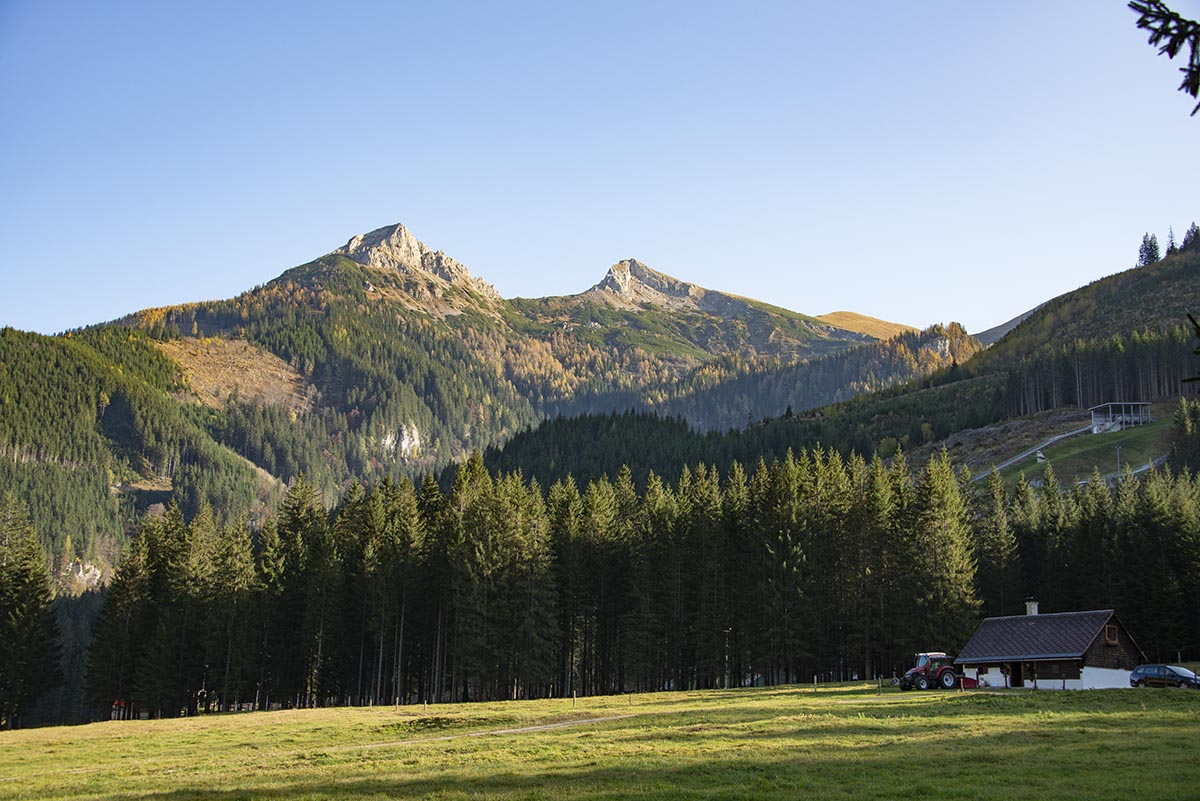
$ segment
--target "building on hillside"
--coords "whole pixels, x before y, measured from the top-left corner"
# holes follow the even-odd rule
[[[1092,433],[1096,434],[1120,430],[1125,427],[1153,422],[1150,412],[1150,402],[1110,402],[1090,408]]]
[[[1112,609],[1048,614],[1039,614],[1037,600],[1029,600],[1026,615],[987,618],[979,626],[955,661],[964,675],[974,675],[982,686],[1046,689],[1089,689],[1129,687],[1129,675],[1133,668],[1147,660]]]

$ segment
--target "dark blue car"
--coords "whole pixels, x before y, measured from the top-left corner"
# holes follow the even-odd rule
[[[1200,689],[1200,678],[1190,669],[1179,666],[1153,665],[1140,665],[1133,670],[1130,676],[1130,683],[1132,687],[1174,687]]]

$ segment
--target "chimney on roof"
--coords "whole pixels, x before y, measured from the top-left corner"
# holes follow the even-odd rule
[[[1037,597],[1029,597],[1025,600],[1026,612],[1026,616],[1035,616],[1039,614],[1039,608],[1038,610],[1039,603]]]

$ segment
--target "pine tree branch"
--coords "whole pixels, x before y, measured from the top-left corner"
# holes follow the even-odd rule
[[[1174,12],[1160,0],[1133,0],[1127,6],[1139,14],[1137,28],[1151,31],[1147,42],[1153,46],[1158,46],[1160,55],[1166,54],[1172,61],[1187,45],[1189,49],[1188,65],[1180,69],[1185,76],[1178,89],[1187,93],[1194,98],[1200,98],[1200,23],[1185,18]],[[1200,111],[1200,103],[1191,111],[1193,117]]]

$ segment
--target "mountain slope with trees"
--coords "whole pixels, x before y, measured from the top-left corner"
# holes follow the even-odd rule
[[[1200,307],[1200,234],[1193,226],[1180,245],[1156,262],[1108,277],[1042,304],[996,344],[983,350],[955,326],[939,327],[800,364],[712,381],[694,380],[686,394],[660,404],[661,416],[639,417],[622,425],[617,417],[546,421],[540,428],[518,434],[502,448],[488,451],[488,464],[503,470],[521,469],[545,483],[570,475],[587,480],[612,472],[627,463],[640,480],[652,470],[664,476],[675,476],[680,464],[701,461],[726,469],[735,459],[750,464],[760,455],[781,458],[789,448],[831,447],[845,453],[893,455],[899,449],[935,446],[953,433],[1053,409],[1090,406],[1114,400],[1154,401],[1194,394],[1200,387],[1185,380],[1195,374],[1195,333],[1187,320],[1187,310]],[[847,399],[823,389],[823,375],[878,377],[890,370],[889,383]],[[715,407],[688,408],[689,397],[706,397],[733,407],[731,430],[715,434],[690,423]],[[935,353],[944,356],[920,369],[896,370]],[[775,408],[757,419],[753,409]]]
[[[144,310],[117,322],[49,338],[5,329],[0,367],[0,481],[24,497],[50,552],[110,564],[134,515],[152,504],[174,500],[187,515],[208,502],[224,521],[274,504],[281,485],[303,475],[330,498],[351,482],[430,473],[549,417],[648,407],[704,376],[766,369],[869,342],[872,338],[807,316],[679,281],[631,260],[615,265],[593,289],[572,297],[509,301],[455,260],[426,246],[399,225],[352,238],[345,246],[230,300]]]
[[[1001,341],[985,351],[954,324],[878,342],[807,316],[681,282],[634,261],[618,263],[596,287],[572,297],[506,301],[456,261],[425,246],[399,225],[352,239],[346,246],[231,300],[146,310],[119,322],[51,338],[5,330],[0,375],[0,479],[24,500],[52,558],[110,564],[138,511],[173,500],[189,515],[207,502],[224,523],[245,514],[253,525],[300,474],[329,498],[351,483],[429,474],[462,459],[469,449],[502,443],[544,421],[635,410],[729,436],[695,436],[635,455],[623,444],[576,443],[565,432],[540,453],[534,433],[517,437],[509,457],[491,463],[524,468],[540,480],[601,475],[624,463],[668,475],[698,460],[722,467],[817,444],[867,454],[928,445],[957,430],[1058,406],[1178,395],[1189,372],[1190,335],[1174,312],[1193,303],[1198,254],[1194,227],[1158,262],[1102,280],[1045,304]],[[636,437],[609,436],[636,448]]]

